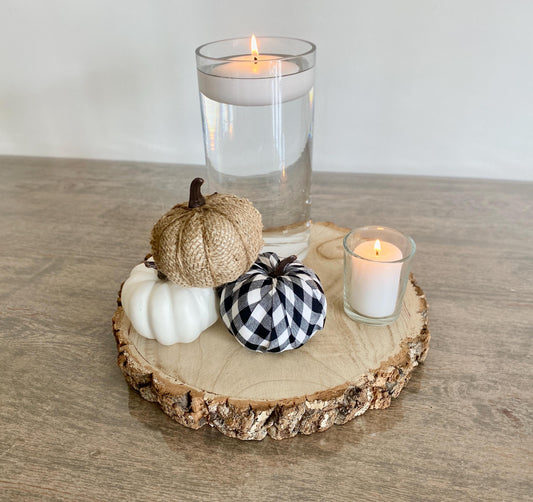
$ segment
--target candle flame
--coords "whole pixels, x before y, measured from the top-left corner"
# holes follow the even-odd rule
[[[255,35],[253,34],[251,38],[251,53],[254,58],[257,58],[259,54],[258,49],[257,41]]]
[[[376,256],[379,256],[381,251],[381,245],[379,240],[378,238],[375,242],[374,249]]]

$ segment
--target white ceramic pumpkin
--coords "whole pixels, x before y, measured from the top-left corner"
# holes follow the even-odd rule
[[[188,343],[193,341],[206,329],[218,320],[218,303],[214,288],[191,288],[179,286],[169,280],[159,279],[157,270],[142,263],[134,267],[122,288],[121,297],[122,305],[126,314],[136,331],[144,337],[155,340],[164,345],[171,345],[177,343]],[[149,259],[148,264],[153,264],[153,260]]]

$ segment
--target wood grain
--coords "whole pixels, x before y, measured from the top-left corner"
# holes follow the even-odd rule
[[[431,305],[431,349],[424,365],[419,367],[406,388],[387,410],[370,411],[353,421],[320,434],[300,436],[284,441],[239,442],[207,427],[194,431],[178,425],[128,387],[118,367],[110,322],[119,285],[138,259],[147,253],[151,227],[164,211],[187,197],[188,184],[195,175],[205,175],[203,168],[108,161],[0,157],[0,252],[0,362],[2,389],[0,396],[0,500],[250,500],[267,500],[352,501],[356,493],[363,500],[488,500],[531,501],[533,418],[532,362],[533,291],[533,183],[459,179],[314,173],[312,218],[351,228],[369,224],[386,224],[413,236],[418,245],[413,270]]]
[[[408,284],[399,320],[387,326],[366,326],[352,321],[345,315],[343,307],[343,255],[342,240],[348,231],[331,223],[312,224],[309,252],[305,261],[320,277],[328,302],[327,322],[324,328],[300,349],[279,354],[262,354],[244,349],[228,332],[221,320],[206,330],[192,343],[166,346],[142,337],[135,331],[120,304],[113,318],[113,327],[119,351],[118,364],[126,379],[145,399],[157,403],[166,414],[183,425],[196,429],[208,424],[230,437],[260,440],[268,435],[275,439],[286,439],[299,433],[308,434],[325,431],[335,424],[343,424],[364,413],[370,408],[387,408],[393,397],[397,397],[409,379],[414,368],[425,359],[429,342],[427,304],[424,294],[412,277]]]

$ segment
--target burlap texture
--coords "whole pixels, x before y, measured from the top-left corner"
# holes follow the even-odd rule
[[[187,203],[178,204],[160,218],[153,228],[151,242],[153,257],[159,271],[166,275],[172,281],[184,287],[216,287],[235,280],[248,270],[257,257],[263,245],[261,215],[249,201],[232,195],[216,193],[205,197],[205,204],[196,208],[189,208]]]

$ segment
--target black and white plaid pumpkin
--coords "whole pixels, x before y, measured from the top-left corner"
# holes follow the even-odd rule
[[[297,261],[295,255],[281,260],[275,253],[267,252],[260,255],[251,268],[235,281],[220,287],[220,311],[222,319],[226,326],[241,344],[249,349],[261,352],[279,352],[298,348],[310,339],[314,333],[324,327],[327,307],[326,298],[319,279],[313,271]]]

